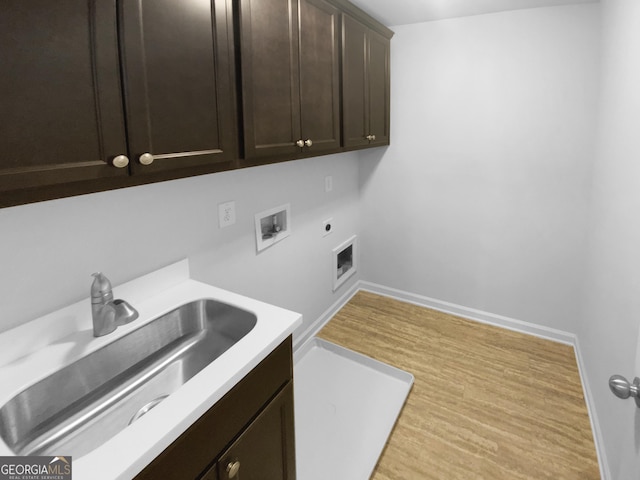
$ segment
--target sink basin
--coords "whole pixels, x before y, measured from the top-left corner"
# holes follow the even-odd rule
[[[159,317],[78,360],[20,392],[0,408],[0,437],[16,455],[71,455],[77,458],[90,452],[137,420],[221,355],[253,329],[257,321],[255,314],[228,304],[208,299],[202,299],[185,304]]]

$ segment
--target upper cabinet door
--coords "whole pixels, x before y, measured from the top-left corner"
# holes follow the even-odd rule
[[[311,146],[304,146],[310,152],[340,149],[340,141],[339,38],[339,11],[324,0],[300,0],[300,84],[301,106],[301,132],[304,141],[311,141]]]
[[[343,89],[343,134],[345,147],[359,147],[389,144],[390,80],[389,60],[390,52],[390,40],[374,31],[348,15],[343,15],[343,71],[342,75]]]
[[[347,15],[343,15],[343,31],[342,58],[343,66],[342,77],[343,99],[343,134],[345,147],[367,146],[369,142],[367,138],[369,134],[369,101],[367,59],[367,28],[359,22]]]
[[[339,50],[339,11],[324,0],[241,0],[240,17],[243,110],[245,159],[282,156],[286,158],[330,151],[338,151],[340,147]]]
[[[114,157],[127,154],[121,98],[117,45],[115,2],[100,0],[90,2],[86,0],[3,0],[0,6],[0,56],[2,63],[0,70],[0,147],[0,205],[23,203],[28,196],[25,192],[38,187],[59,188],[59,196],[66,194],[61,188],[72,183],[128,175],[128,168],[116,168],[110,163]]]
[[[390,141],[389,129],[390,121],[390,69],[389,65],[390,51],[390,44],[389,40],[375,32],[369,30],[368,37],[368,59],[369,123],[370,145],[388,145]]]
[[[244,129],[244,157],[249,158],[293,154],[301,149],[295,143],[302,139],[300,127],[299,47],[298,40],[298,7],[297,0],[240,0],[240,27],[243,117]]]
[[[162,172],[170,170],[189,169],[194,172],[229,168],[237,155],[236,124],[231,31],[227,27],[232,24],[231,0],[121,0],[121,49],[125,106],[132,173],[138,174]]]

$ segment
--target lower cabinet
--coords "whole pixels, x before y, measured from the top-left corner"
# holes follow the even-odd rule
[[[291,381],[281,392],[259,415],[221,457],[219,461],[206,472],[201,480],[231,480],[235,479],[250,480],[291,480],[295,478],[294,440],[293,423],[288,421],[293,416],[293,386]]]
[[[221,399],[206,412],[137,476],[135,480],[150,480],[154,479],[177,480],[295,480],[295,450],[294,427],[292,341],[290,336]]]

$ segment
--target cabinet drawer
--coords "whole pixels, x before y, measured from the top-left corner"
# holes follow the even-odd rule
[[[171,479],[180,480],[195,478],[202,473],[223,450],[253,419],[266,403],[270,401],[284,385],[292,379],[292,344],[290,336],[255,368],[250,372],[219,401],[167,448],[135,478],[139,480]]]

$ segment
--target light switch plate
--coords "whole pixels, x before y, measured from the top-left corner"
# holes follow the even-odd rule
[[[234,201],[230,201],[218,205],[218,209],[219,227],[224,228],[229,226],[235,224],[236,220],[235,203]]]

